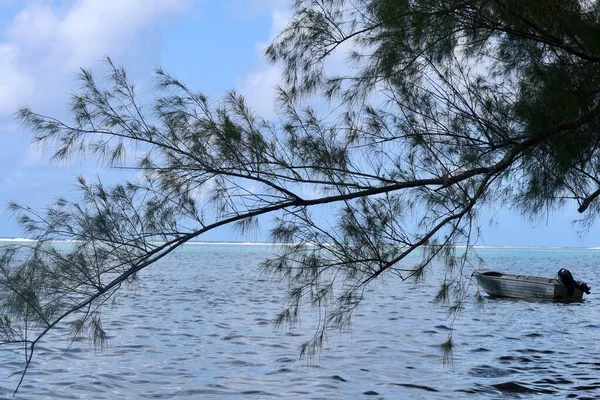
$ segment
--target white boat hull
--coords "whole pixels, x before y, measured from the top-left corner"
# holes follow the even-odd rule
[[[583,292],[576,288],[569,289],[568,287],[561,284],[557,279],[520,275],[503,274],[498,272],[489,271],[487,272],[475,272],[474,275],[480,287],[491,297],[505,297],[531,299],[564,300],[581,300],[583,296]]]

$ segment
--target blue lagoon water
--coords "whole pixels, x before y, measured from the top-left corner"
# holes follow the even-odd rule
[[[600,281],[599,277],[600,249],[478,249],[487,269],[553,277],[561,266],[570,269],[576,278],[588,281],[593,291],[581,304],[487,299],[480,311],[470,304],[452,325],[444,308],[432,301],[439,282],[435,268],[423,283],[403,283],[390,278],[372,285],[361,308],[356,312],[350,332],[331,335],[321,355],[311,360],[298,359],[298,346],[314,334],[314,316],[308,313],[297,328],[275,329],[270,322],[280,309],[285,287],[260,275],[258,264],[274,251],[268,246],[230,245],[188,245],[142,273],[139,283],[103,311],[104,328],[109,335],[109,345],[101,352],[95,351],[87,339],[47,341],[40,348],[16,398],[31,399],[219,398],[224,399],[266,399],[289,398],[318,399],[407,399],[600,398]],[[20,377],[9,375],[20,369],[23,356],[4,352],[0,364],[0,398],[9,398]],[[452,331],[455,342],[454,361],[451,366],[443,366],[439,346]]]

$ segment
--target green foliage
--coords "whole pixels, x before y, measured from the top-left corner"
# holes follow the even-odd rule
[[[22,343],[29,361],[36,344],[59,323],[71,324],[74,335],[87,331],[95,345],[107,338],[100,321],[101,306],[140,271],[188,241],[227,223],[245,231],[256,228],[260,215],[273,215],[272,241],[289,244],[263,266],[265,272],[287,284],[287,301],[275,323],[296,324],[305,309],[320,311],[321,320],[313,338],[300,349],[304,355],[317,352],[331,330],[347,328],[370,283],[379,278],[420,280],[431,265],[444,265],[445,278],[436,299],[447,306],[452,319],[464,306],[469,293],[472,247],[478,238],[478,210],[491,204],[513,205],[532,217],[557,207],[576,205],[590,225],[600,209],[595,199],[600,195],[599,164],[600,22],[598,5],[595,1],[385,0],[295,0],[293,18],[267,50],[266,56],[283,67],[284,76],[278,100],[280,118],[270,122],[254,114],[241,96],[232,91],[216,104],[160,69],[156,74],[156,98],[146,104],[124,70],[108,60],[108,78],[98,83],[89,71],[80,72],[81,87],[71,101],[69,123],[22,108],[17,114],[39,144],[52,148],[54,160],[64,160],[80,154],[112,167],[136,170],[137,179],[110,187],[78,179],[79,201],[60,199],[40,212],[15,203],[10,206],[25,232],[39,241],[30,246],[4,249],[0,261],[0,343]],[[335,108],[327,113],[304,106],[311,96],[326,96]],[[452,337],[441,347],[447,358],[453,350]],[[69,240],[71,245],[60,247],[54,240]],[[329,67],[342,59],[345,68]]]
[[[453,359],[454,343],[452,339],[452,336],[450,335],[445,342],[443,342],[440,346],[440,350],[442,354],[443,359],[443,363],[446,365],[452,363]]]

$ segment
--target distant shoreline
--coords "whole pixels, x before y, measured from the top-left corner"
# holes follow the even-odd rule
[[[583,246],[567,246],[563,247],[557,246],[516,246],[494,245],[478,245],[471,247],[474,249],[508,250],[512,249],[533,250],[566,250],[570,249],[577,250],[600,250],[600,247],[594,246],[589,247]],[[237,241],[190,241],[183,244],[186,245],[207,245],[240,246],[291,246],[299,243],[283,243],[261,242]],[[33,239],[14,237],[0,237],[0,243],[35,242],[37,241]],[[64,240],[57,240],[53,242],[59,242],[68,243],[74,241]],[[456,246],[456,248],[465,248],[465,246]],[[163,242],[154,242],[158,244]]]

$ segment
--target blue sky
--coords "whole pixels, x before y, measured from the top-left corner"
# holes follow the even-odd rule
[[[152,71],[160,65],[194,89],[200,90],[217,100],[227,90],[235,89],[244,95],[257,112],[264,116],[273,115],[273,87],[278,83],[279,69],[268,64],[262,56],[262,49],[284,25],[288,15],[287,0],[0,0],[0,168],[2,172],[0,176],[0,237],[22,236],[4,209],[9,199],[39,208],[58,196],[69,196],[73,191],[75,175],[100,176],[104,179],[116,178],[116,172],[77,159],[67,165],[52,164],[42,150],[29,146],[30,134],[18,126],[13,116],[19,106],[27,104],[38,112],[59,117],[64,116],[69,95],[76,89],[75,76],[80,66],[102,73],[102,57],[109,56],[117,63],[125,66],[141,87],[150,90]],[[500,211],[493,226],[483,222],[484,235],[481,244],[524,246],[600,246],[600,230],[596,227],[582,240],[570,223],[576,216],[574,210],[565,209],[552,214],[547,219],[533,223],[510,211]],[[231,231],[226,229],[204,238],[212,240],[232,240]],[[258,233],[247,239],[263,240]]]

